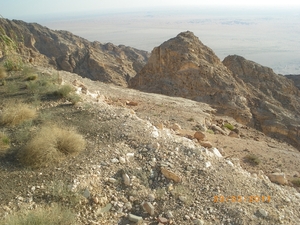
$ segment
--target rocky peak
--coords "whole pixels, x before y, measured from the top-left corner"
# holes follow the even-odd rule
[[[148,62],[145,66],[134,78],[130,80],[130,87],[145,91],[183,97],[198,101],[202,101],[211,104],[218,109],[219,112],[226,113],[247,124],[251,122],[251,116],[248,108],[246,104],[247,100],[244,96],[243,85],[236,82],[230,71],[226,68],[212,50],[206,46],[191,32],[187,31],[181,33],[175,37],[165,42],[158,47],[154,48]],[[240,108],[240,112],[236,115],[236,107]]]
[[[216,108],[218,113],[225,114],[234,118],[238,121],[242,123],[256,128],[271,136],[283,139],[291,143],[295,146],[300,147],[300,140],[299,135],[300,131],[300,110],[299,91],[292,82],[285,77],[274,73],[272,69],[258,64],[236,55],[226,57],[222,63],[212,50],[206,46],[190,31],[179,33],[176,37],[165,42],[158,47],[154,48],[148,62],[145,66],[134,78],[130,80],[130,87],[145,91],[187,98],[198,101],[207,103]]]

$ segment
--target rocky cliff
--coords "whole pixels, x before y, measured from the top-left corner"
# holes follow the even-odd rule
[[[13,40],[17,41],[19,45],[18,52],[35,63],[45,65],[49,64],[57,69],[76,73],[84,77],[104,82],[108,82],[123,86],[127,86],[127,81],[130,77],[135,76],[137,72],[141,69],[148,59],[148,52],[121,45],[117,46],[110,43],[102,44],[99,42],[90,42],[67,31],[54,31],[35,23],[26,23],[22,21],[12,20],[0,19],[1,34],[5,34]]]
[[[212,105],[220,113],[234,117],[239,122],[256,128],[263,131],[270,136],[274,136],[286,140],[299,148],[300,146],[299,129],[300,121],[299,114],[300,110],[299,91],[294,85],[293,82],[282,76],[275,74],[272,70],[238,56],[230,56],[224,59],[223,64],[211,49],[201,43],[201,42],[192,32],[186,31],[165,42],[158,47],[154,48],[147,64],[134,78],[130,80],[130,87],[145,91],[183,97],[198,101],[205,102]]]

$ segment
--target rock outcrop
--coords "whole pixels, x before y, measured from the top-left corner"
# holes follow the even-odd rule
[[[300,92],[291,81],[283,76],[275,74],[272,69],[265,67],[239,56],[227,56],[222,63],[211,49],[201,43],[201,42],[192,32],[186,31],[181,33],[175,37],[165,42],[158,47],[154,48],[148,62],[145,66],[135,77],[130,80],[130,87],[144,91],[159,93],[167,95],[187,98],[207,103],[218,110],[219,113],[234,117],[238,121],[242,123],[256,128],[271,136],[283,139],[300,148],[300,104],[299,98]]]
[[[237,55],[236,55],[226,57],[223,61],[224,65],[230,70],[238,81],[244,83],[247,87],[250,94],[249,97],[248,106],[250,107],[254,122],[256,128],[263,131],[267,135],[282,139],[291,143],[299,148],[300,146],[300,92],[291,80],[288,79],[284,76],[275,74],[271,68],[265,67]]]
[[[300,75],[288,75],[284,76],[286,77],[294,82],[295,86],[300,90]]]
[[[83,77],[86,77],[95,80],[112,83],[123,86],[127,86],[127,80],[131,77],[135,76],[137,72],[141,69],[148,59],[148,52],[121,45],[117,46],[110,43],[102,44],[99,42],[90,42],[67,31],[54,31],[35,23],[25,23],[24,21],[0,19],[1,32],[5,34],[12,39],[18,42],[18,53],[20,53],[33,63],[45,65],[49,64],[57,69],[76,73]]]

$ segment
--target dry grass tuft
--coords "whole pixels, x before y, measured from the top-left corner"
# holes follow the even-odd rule
[[[58,205],[54,205],[53,207],[37,208],[39,209],[31,210],[22,210],[15,214],[10,215],[6,217],[4,221],[0,221],[0,225],[4,224],[7,225],[69,225],[76,224],[76,215],[68,209],[62,207]]]
[[[5,68],[4,69],[1,65],[0,67],[0,80],[6,78],[7,76],[7,74]]]
[[[80,152],[85,148],[85,142],[84,138],[73,129],[60,128],[52,125],[53,126],[46,126],[42,127],[40,131],[32,138],[24,149],[24,150],[19,153],[19,158],[20,162],[26,166],[34,168],[45,167],[50,166],[63,160],[68,156],[72,156],[76,155]]]
[[[22,103],[9,103],[4,106],[4,107],[1,114],[0,115],[0,124],[3,125],[10,125],[12,126],[20,124],[28,120],[31,120],[35,118],[37,114],[35,109],[30,108],[29,105]]]

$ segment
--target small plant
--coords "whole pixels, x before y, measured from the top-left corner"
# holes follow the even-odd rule
[[[85,148],[85,142],[84,138],[73,129],[69,128],[60,128],[56,126],[45,126],[40,129],[40,130],[29,142],[23,150],[19,154],[19,158],[20,162],[29,167],[36,168],[42,167],[46,167],[59,162],[63,160],[67,157],[76,155],[80,152]]]
[[[8,136],[3,132],[0,132],[0,153],[5,151],[6,150],[10,147],[10,140]]]
[[[11,58],[13,59],[9,59],[4,62],[4,67],[5,67],[7,71],[21,71],[23,67],[23,63],[21,59],[15,58]]]
[[[16,81],[8,81],[10,82],[6,82],[6,92],[12,94],[14,94],[18,92],[19,88],[19,86]]]
[[[6,105],[5,105],[0,116],[0,124],[3,125],[8,125],[12,126],[20,124],[26,121],[34,119],[36,116],[36,111],[28,106],[27,104],[21,103],[10,103]]]
[[[225,127],[230,130],[234,130],[235,128],[232,124],[228,123],[225,123],[224,126]]]
[[[259,165],[260,163],[260,159],[258,158],[259,157],[253,154],[249,154],[245,156],[245,160],[250,163],[254,165]]]
[[[187,119],[187,121],[192,122],[196,121],[195,120],[192,116],[191,118]]]
[[[29,76],[24,80],[29,81],[33,81],[37,79],[38,77],[38,75],[34,74]]]
[[[74,91],[74,88],[70,85],[62,85],[58,90],[54,92],[54,95],[59,97],[62,98],[67,98],[69,94],[73,91]]]
[[[70,94],[67,99],[74,105],[82,100],[81,99],[81,98],[78,94],[74,93],[75,94]]]
[[[210,134],[214,134],[214,131],[210,129],[207,129],[206,132]]]
[[[7,74],[5,68],[4,69],[1,65],[0,67],[0,80],[1,80],[7,77]]]
[[[6,217],[4,221],[0,221],[0,224],[11,225],[71,225],[76,224],[76,215],[68,209],[60,206],[59,205],[55,205],[53,207],[37,208],[39,209],[31,210],[22,210],[16,214],[12,214],[7,217]]]
[[[294,186],[299,187],[300,187],[300,178],[295,178],[297,179],[294,179],[291,181]]]

